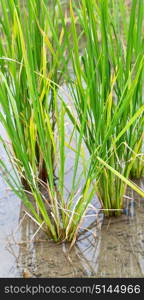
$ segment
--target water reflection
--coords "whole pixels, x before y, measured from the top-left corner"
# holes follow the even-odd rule
[[[143,277],[144,273],[144,203],[144,199],[140,199],[134,192],[129,190],[127,195],[133,199],[127,201],[127,215],[123,215],[118,218],[105,219],[98,234],[96,239],[93,235],[86,242],[83,240],[78,243],[76,249],[76,253],[85,269],[88,276],[103,277]],[[141,180],[141,186],[144,184]]]
[[[127,213],[117,218],[103,219],[101,213],[94,217],[93,217],[91,226],[81,233],[75,246],[70,251],[69,245],[63,244],[54,244],[53,242],[49,242],[45,234],[38,233],[35,242],[29,242],[36,230],[36,226],[27,218],[26,218],[21,231],[21,241],[28,241],[20,245],[18,262],[22,273],[25,268],[33,274],[33,277],[99,277],[144,277],[144,199],[140,199],[133,191],[129,191],[128,196],[134,199],[127,201]],[[83,228],[87,222],[86,219]],[[92,214],[92,210],[88,213]]]
[[[15,245],[14,255],[11,251],[7,246],[9,237],[12,239],[12,231],[18,226],[20,209],[20,201],[15,195],[8,187],[4,180],[3,179],[3,172],[0,167],[0,277],[14,277],[18,276],[18,274],[16,264],[16,257],[18,249],[17,245]],[[0,159],[5,160],[3,161],[7,162],[7,166],[11,173],[11,168],[8,162],[8,160],[6,154],[2,145],[2,143],[0,143]],[[4,129],[0,123],[0,134],[2,138],[7,139],[7,137]]]

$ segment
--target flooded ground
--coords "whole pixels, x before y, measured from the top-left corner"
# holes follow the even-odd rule
[[[4,277],[15,276],[17,273],[16,263],[16,259],[15,255],[17,253],[18,249],[15,245],[15,254],[14,253],[12,253],[10,248],[8,247],[9,239],[11,240],[12,236],[12,233],[16,228],[18,226],[20,210],[20,201],[8,187],[2,177],[3,175],[1,169],[0,171],[0,277]],[[0,144],[0,158],[5,159],[3,160],[8,161],[1,143]],[[4,130],[2,126],[0,124],[0,133],[3,138],[7,138]],[[11,173],[11,169],[9,169],[10,171]]]
[[[100,214],[87,217],[84,222],[83,227],[87,226],[87,221],[94,220],[90,227],[80,235],[75,246],[71,250],[69,244],[62,243],[58,244],[48,241],[47,236],[43,233],[39,233],[35,234],[38,228],[25,213],[23,208],[21,208],[21,218],[22,222],[16,231],[18,223],[20,210],[19,202],[11,192],[3,194],[0,204],[0,223],[1,227],[0,240],[0,248],[1,246],[0,257],[1,262],[0,271],[0,277],[48,277],[52,278],[61,277],[126,277],[144,277],[144,199],[140,199],[134,192],[130,191],[128,193],[132,199],[127,200],[125,212],[121,217],[106,219]],[[4,189],[4,184],[1,180],[1,185]],[[139,184],[143,185],[142,179]]]
[[[61,277],[122,277],[144,277],[144,199],[141,199],[136,193],[129,189],[126,194],[124,213],[120,217],[114,218],[103,218],[103,214],[99,212],[99,203],[97,197],[94,201],[93,206],[97,208],[96,210],[90,209],[84,220],[79,237],[74,247],[70,250],[70,245],[65,243],[57,244],[49,241],[45,233],[37,232],[38,227],[25,213],[25,209],[15,195],[8,188],[2,178],[3,173],[0,173],[0,263],[0,277],[48,277],[52,278]],[[68,160],[66,166],[67,170],[72,170],[73,162],[73,153],[67,153]],[[71,179],[72,174],[66,172],[66,181],[68,190],[71,190]],[[0,152],[0,156],[6,161],[5,154],[1,145]],[[136,183],[144,189],[144,180],[140,180]],[[1,136],[5,137],[4,129],[0,127]],[[67,134],[69,134],[69,129],[67,125]]]
[[[94,277],[144,277],[144,199],[141,199],[136,193],[129,189],[126,195],[124,212],[120,217],[114,218],[103,218],[103,214],[99,212],[99,203],[97,198],[95,199],[93,205],[97,210],[90,209],[82,225],[80,235],[75,245],[71,250],[69,244],[62,243],[58,244],[49,241],[45,233],[37,232],[38,228],[25,212],[25,209],[17,198],[4,182],[2,178],[3,173],[0,173],[0,263],[0,277],[48,277],[52,278],[61,277]],[[72,175],[73,163],[74,159],[73,157],[74,153],[67,149],[66,158],[66,168],[68,171],[65,176],[65,180],[67,185],[67,189],[71,190]],[[0,150],[0,156],[6,161],[5,154],[1,145]],[[144,189],[144,180],[140,180],[136,183]],[[2,127],[0,127],[0,132],[3,137],[6,137]],[[67,125],[67,136],[71,129]],[[79,168],[78,173],[81,173],[81,168]],[[86,157],[89,155],[86,152]]]
[[[39,232],[35,235],[38,228],[25,213],[24,209],[21,205],[19,200],[8,188],[4,182],[0,172],[0,277],[51,277],[49,278],[63,277],[144,277],[144,199],[140,199],[135,192],[129,191],[128,196],[132,199],[126,200],[126,205],[125,214],[117,218],[103,219],[103,214],[96,214],[95,210],[90,212],[92,216],[87,217],[83,225],[86,229],[88,223],[92,222],[91,226],[81,233],[75,246],[70,250],[70,245],[64,243],[58,244],[48,241],[47,236]],[[71,168],[73,161],[73,156],[68,162],[68,168]],[[138,184],[144,186],[144,180],[140,180]],[[2,149],[0,148],[1,155],[6,159]],[[3,130],[0,126],[0,134],[3,135]],[[70,189],[71,182],[69,179],[68,188]]]
[[[8,245],[9,243],[9,239],[11,242],[12,234],[13,230],[18,226],[19,215],[20,205],[19,201],[12,192],[8,191],[7,187],[1,179],[0,181],[0,277],[14,277],[17,273],[16,262],[16,258],[15,256],[18,252],[17,253],[18,249],[15,245],[15,253],[12,253],[11,250]]]

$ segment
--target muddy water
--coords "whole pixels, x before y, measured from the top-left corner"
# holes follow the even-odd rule
[[[94,201],[93,206],[97,208],[96,210],[90,209],[87,214],[82,225],[79,237],[75,246],[71,250],[69,245],[64,243],[58,244],[49,241],[45,233],[37,232],[38,228],[25,213],[24,208],[20,206],[20,202],[14,194],[8,188],[2,179],[2,174],[0,170],[0,277],[51,277],[53,278],[60,277],[144,277],[144,199],[140,199],[137,194],[130,190],[126,191],[129,198],[125,198],[125,210],[121,217],[108,219],[103,218],[103,214],[99,212],[99,203],[97,197]],[[66,155],[66,168],[68,171],[65,178],[68,190],[71,190],[72,174],[74,154],[69,151]],[[4,152],[1,145],[0,152],[0,156],[6,161]],[[144,180],[140,180],[137,184],[144,188]],[[6,137],[3,129],[0,126],[0,132],[3,137]],[[69,129],[67,125],[67,134],[69,137]],[[81,173],[81,168],[79,168],[78,173]]]
[[[18,272],[17,270],[16,263],[16,259],[15,255],[12,251],[11,247],[9,247],[9,239],[11,242],[12,235],[12,231],[14,231],[18,225],[19,220],[20,206],[20,202],[19,200],[8,187],[2,178],[3,175],[1,169],[0,171],[0,277],[9,277],[16,276]],[[0,158],[6,161],[7,159],[1,143],[0,144]],[[6,138],[5,132],[1,125],[0,126],[0,133],[3,138]],[[15,244],[15,253],[17,253],[18,249],[18,248]],[[11,173],[11,169],[9,168],[9,169]],[[18,233],[17,236],[18,238]]]
[[[16,259],[15,254],[12,253],[10,248],[9,245],[9,241],[11,241],[12,233],[13,229],[14,231],[17,225],[18,227],[19,213],[19,201],[12,192],[8,191],[8,189],[4,182],[0,179],[0,277],[9,277],[14,276],[14,278],[17,274]],[[17,253],[18,249],[15,244],[15,253]]]
[[[6,196],[8,208],[5,209],[1,223],[2,230],[0,237],[1,249],[0,256],[1,260],[0,273],[0,277],[54,277],[108,277],[144,277],[144,199],[140,199],[135,193],[129,190],[128,195],[134,199],[127,200],[125,214],[117,218],[103,219],[102,214],[92,215],[95,213],[89,210],[89,217],[86,217],[82,227],[84,228],[88,225],[87,218],[91,226],[81,233],[75,245],[71,250],[69,244],[55,244],[49,241],[44,233],[37,233],[34,238],[34,235],[37,230],[37,226],[26,216],[24,218],[21,225],[18,230],[19,234],[13,231],[13,236],[9,234],[15,226],[18,221],[19,210],[18,201],[14,208],[11,201],[15,202],[15,198],[11,193],[11,198]],[[7,249],[5,248],[8,235],[9,237],[9,244],[7,244]],[[21,218],[26,214],[23,211]],[[141,180],[141,186],[144,184]]]

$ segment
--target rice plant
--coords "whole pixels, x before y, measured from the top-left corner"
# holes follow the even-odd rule
[[[143,195],[143,191],[129,181],[128,178],[142,145],[142,133],[144,105],[142,103],[142,83],[144,62],[143,43],[139,43],[137,54],[133,56],[133,50],[130,40],[131,35],[137,36],[137,42],[139,42],[138,27],[135,17],[136,0],[133,1],[129,24],[124,24],[124,33],[128,33],[126,38],[121,42],[120,23],[120,19],[113,18],[113,23],[110,14],[114,11],[118,13],[118,8],[124,13],[123,6],[117,6],[107,0],[98,2],[93,0],[70,1],[70,12],[64,11],[60,0],[55,0],[50,8],[50,0],[29,0],[23,3],[18,0],[1,0],[0,33],[0,121],[7,134],[7,139],[0,137],[1,142],[6,152],[11,168],[0,157],[0,165],[5,179],[9,185],[22,200],[27,208],[32,219],[55,241],[75,241],[90,202],[97,193],[104,209],[106,215],[119,214],[123,207],[123,199],[127,184]],[[75,108],[75,113],[60,93],[64,80],[68,81]],[[66,185],[67,161],[69,160],[68,149],[73,153],[73,164],[71,168],[70,188],[67,192]],[[91,156],[85,158],[83,140]],[[67,131],[68,116],[71,122],[71,129],[69,135]],[[85,46],[81,54],[80,42],[83,38]],[[69,71],[69,62],[72,63],[74,77]],[[137,106],[136,104],[137,94],[139,100]],[[139,28],[141,33],[142,22]],[[80,33],[77,24],[81,27]]]
[[[125,1],[121,0],[123,1],[112,2],[113,18],[116,27],[119,31],[118,39],[122,41],[123,45],[125,42],[124,52],[125,50],[125,69],[123,69],[124,73],[123,78],[121,75],[121,82],[125,83],[128,79],[129,74],[132,69],[134,64],[140,57],[144,52],[144,24],[143,20],[144,14],[144,1],[130,1],[131,7],[131,14],[125,3]],[[136,123],[131,127],[129,136],[127,142],[131,144],[131,149],[137,149],[135,154],[132,159],[134,160],[130,173],[131,178],[140,178],[143,174],[144,169],[143,148],[143,130],[144,126],[143,121],[143,115],[137,119]],[[132,103],[130,108],[131,112],[131,117],[136,110],[142,106],[144,102],[143,99],[143,92],[144,72],[142,68],[137,87],[132,98]],[[131,138],[132,132],[134,132],[133,139]],[[119,13],[115,13],[118,11]]]
[[[2,83],[1,96],[1,104],[6,115],[9,120],[9,126],[11,126],[11,138],[13,150],[18,161],[22,161],[21,153],[26,151],[29,161],[33,168],[34,174],[46,182],[48,174],[47,175],[42,149],[39,148],[39,134],[41,130],[42,122],[39,115],[41,106],[45,106],[48,96],[50,117],[53,130],[55,126],[54,106],[53,97],[53,85],[49,85],[49,81],[43,80],[42,76],[46,77],[58,84],[62,83],[69,57],[65,58],[66,45],[63,34],[63,30],[59,27],[59,17],[55,2],[52,9],[49,5],[49,0],[41,1],[35,1],[31,0],[24,2],[13,0],[8,1],[2,0],[1,3],[2,16],[0,17],[1,29],[0,52],[0,64],[2,75],[2,81],[7,83],[4,85]],[[17,149],[17,143],[13,141],[14,130],[13,125],[17,131],[21,131],[18,136],[19,142],[22,148],[20,152]],[[6,85],[10,88],[12,95],[8,96],[15,99],[10,109],[9,103],[9,99],[5,102],[8,92]],[[17,165],[21,169],[22,179],[23,183],[27,186],[26,177],[21,168],[21,162]],[[11,118],[11,110],[18,117]],[[51,154],[53,157],[53,148],[51,144]],[[40,127],[34,124],[40,121]]]
[[[72,184],[71,190],[66,193],[65,186],[66,159],[70,159],[66,156],[66,149],[67,147],[71,148],[71,142],[67,137],[65,133],[65,127],[64,123],[65,115],[65,111],[64,106],[58,103],[58,99],[56,95],[56,91],[54,91],[55,110],[56,116],[55,131],[53,131],[50,119],[48,103],[45,107],[41,107],[40,116],[42,124],[39,143],[39,147],[43,153],[44,160],[48,174],[49,174],[47,182],[41,180],[34,171],[36,170],[37,166],[30,163],[26,150],[23,150],[23,146],[19,143],[17,131],[13,127],[13,139],[16,143],[15,148],[21,153],[20,162],[16,157],[11,142],[12,137],[9,134],[10,125],[1,112],[1,122],[6,130],[9,137],[8,140],[1,139],[9,160],[12,170],[7,167],[7,162],[4,162],[2,158],[0,159],[0,163],[4,178],[15,193],[20,197],[27,209],[32,219],[47,233],[49,238],[55,241],[74,241],[77,237],[77,232],[83,219],[89,204],[94,195],[94,191],[90,185],[90,179],[82,183],[82,171],[78,178],[76,175],[78,164],[76,163],[71,176]],[[21,168],[24,170],[29,189],[24,189],[20,180],[21,176]],[[76,152],[74,160],[77,162],[80,154],[81,137],[77,140],[79,146]],[[55,173],[53,167],[53,160],[50,146],[52,142],[55,160]],[[4,82],[10,95],[9,104],[15,101],[7,84]],[[18,168],[20,163],[22,167]],[[33,127],[36,127],[35,122]]]
[[[73,170],[72,183],[71,189],[66,196],[65,187],[65,175],[66,169],[65,164],[66,158],[65,150],[66,146],[65,121],[65,110],[63,102],[57,94],[57,90],[62,79],[69,59],[69,55],[65,60],[65,53],[66,45],[63,33],[63,29],[58,26],[59,19],[57,10],[52,10],[53,14],[49,12],[48,1],[37,1],[29,0],[26,7],[21,7],[19,1],[9,1],[1,0],[2,11],[1,24],[0,59],[0,103],[1,107],[0,114],[0,121],[7,134],[7,139],[0,137],[12,168],[11,170],[1,156],[0,163],[4,178],[17,195],[21,198],[28,210],[31,217],[43,230],[47,232],[48,236],[55,241],[67,240],[71,241],[76,239],[77,233],[89,203],[93,195],[93,189],[91,188],[89,179],[80,185],[80,180],[82,175],[78,178],[76,176],[81,148],[82,138],[82,130],[77,142],[78,146],[75,151],[75,166]],[[72,136],[69,142],[67,140],[67,147],[71,147]]]
[[[68,107],[67,111],[70,118],[79,131],[85,118],[84,133],[83,138],[91,156],[91,165],[89,173],[96,181],[95,188],[107,216],[120,214],[123,207],[123,200],[126,190],[127,183],[123,181],[115,173],[110,171],[114,170],[126,179],[130,177],[130,173],[143,141],[143,126],[144,118],[143,114],[144,108],[142,97],[143,84],[144,52],[142,15],[143,7],[142,1],[132,0],[130,16],[128,24],[124,22],[124,30],[122,31],[122,22],[124,18],[121,14],[126,12],[124,5],[124,1],[107,1],[84,0],[76,2],[70,0],[71,31],[74,45],[72,50],[74,79],[70,84],[70,89],[74,102],[76,113],[74,115]],[[82,33],[79,37],[76,26],[76,19],[78,19],[81,26]],[[85,39],[85,46],[81,55],[79,51],[80,47],[81,38]],[[109,165],[111,169],[105,167]]]

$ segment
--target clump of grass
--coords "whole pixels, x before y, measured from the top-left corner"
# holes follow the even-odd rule
[[[70,89],[72,94],[77,115],[72,114],[68,107],[67,111],[73,124],[77,124],[77,128],[79,131],[84,121],[84,134],[83,138],[92,158],[89,176],[93,176],[96,181],[95,188],[104,209],[106,215],[116,215],[120,214],[123,207],[123,200],[125,193],[127,184],[111,170],[114,170],[128,180],[132,168],[142,143],[143,121],[143,116],[144,106],[142,102],[142,89],[143,85],[142,78],[144,63],[142,32],[143,25],[142,20],[142,15],[143,5],[141,1],[133,0],[128,24],[124,22],[124,32],[121,32],[121,23],[126,12],[124,2],[104,1],[97,2],[92,0],[88,1],[84,0],[77,3],[70,1],[71,28],[74,46],[72,51],[73,59],[73,63],[74,79],[70,85]],[[82,35],[85,40],[85,46],[81,56],[79,55],[80,41],[81,36],[78,35],[76,25],[77,17],[82,29]],[[110,165],[111,169],[107,168],[106,165]],[[102,161],[106,163],[103,166]]]
[[[3,14],[0,20],[1,21],[0,64],[1,69],[0,76],[0,103],[1,107],[0,116],[0,122],[5,129],[8,137],[8,141],[1,139],[13,169],[11,174],[5,161],[1,158],[0,163],[5,175],[4,176],[7,182],[14,191],[22,200],[36,221],[47,233],[49,237],[55,241],[67,240],[70,241],[75,240],[78,229],[91,199],[93,196],[93,190],[90,186],[90,179],[79,185],[75,183],[77,179],[80,184],[80,179],[76,178],[81,147],[82,139],[82,132],[78,140],[78,147],[76,147],[75,162],[71,189],[66,198],[65,189],[65,145],[66,141],[65,128],[65,109],[62,101],[57,94],[57,90],[65,73],[69,57],[65,58],[66,45],[63,28],[59,28],[59,18],[56,5],[52,11],[52,15],[47,9],[48,1],[39,1],[27,0],[27,7],[20,7],[19,1],[7,1],[1,0]],[[71,148],[71,140],[66,144]]]
[[[63,104],[58,103],[58,98],[54,90],[55,120],[55,131],[53,131],[49,115],[48,104],[41,108],[40,116],[43,122],[41,129],[41,134],[43,138],[39,140],[39,146],[42,150],[47,172],[49,174],[47,182],[42,181],[34,172],[36,168],[30,162],[26,152],[21,152],[21,161],[18,161],[13,151],[13,147],[8,142],[1,138],[2,142],[7,154],[9,162],[12,167],[13,172],[11,174],[6,163],[0,158],[0,164],[6,181],[16,194],[21,198],[28,210],[36,221],[48,235],[49,238],[55,241],[75,241],[77,237],[77,232],[83,219],[89,204],[94,195],[94,191],[90,185],[90,179],[84,182],[81,182],[83,178],[82,173],[77,177],[76,176],[78,165],[77,161],[80,155],[81,143],[81,138],[78,139],[78,149],[76,149],[75,159],[75,167],[71,173],[72,186],[70,191],[66,193],[65,184],[66,160],[66,151],[67,147],[71,148],[71,139],[66,138],[65,129],[65,109]],[[23,189],[20,179],[23,175],[20,168],[17,167],[21,164],[21,168],[23,168],[27,177],[26,177],[30,190]],[[56,173],[54,172],[50,146],[51,144],[53,145],[55,161],[55,167]],[[1,121],[6,130],[8,135],[9,135],[8,125],[1,113]],[[15,139],[17,142],[17,148],[19,151],[20,145],[15,131]],[[11,90],[7,87],[9,94]]]
[[[43,151],[39,146],[39,139],[41,139],[42,123],[40,112],[43,107],[49,102],[48,111],[50,115],[50,120],[53,130],[55,126],[55,117],[53,95],[53,84],[49,85],[49,80],[43,80],[43,77],[50,79],[59,85],[64,78],[66,67],[69,60],[69,55],[65,60],[66,46],[63,31],[59,26],[59,15],[55,1],[52,8],[47,9],[49,1],[37,1],[29,0],[23,3],[16,1],[7,1],[1,0],[2,17],[0,17],[1,28],[0,55],[1,77],[3,82],[1,86],[1,105],[5,114],[9,120],[9,133],[12,143],[13,150],[18,161],[24,163],[22,154],[27,152],[27,157],[33,169],[34,174],[44,181],[46,181],[48,176],[43,156]],[[21,163],[17,165],[21,172],[23,183],[27,186],[26,178],[26,174],[22,168]],[[13,140],[15,131],[17,135],[17,141]],[[51,143],[51,154],[53,157],[53,147]],[[18,140],[21,148],[17,149]],[[7,87],[11,87],[9,91]],[[13,113],[13,119],[11,116]]]
[[[132,69],[133,65],[140,57],[144,52],[144,24],[143,20],[144,14],[144,1],[131,1],[131,16],[128,10],[125,5],[125,1],[118,1],[119,10],[122,16],[121,20],[121,25],[123,17],[123,33],[121,29],[121,31],[124,37],[123,40],[127,40],[127,46],[126,50],[127,52],[126,61],[126,65],[125,80],[128,80],[128,74]],[[130,172],[130,176],[134,178],[140,178],[143,174],[144,170],[143,157],[143,130],[144,126],[143,119],[143,114],[141,117],[137,119],[137,121],[131,128],[130,138],[131,144],[131,149],[137,149],[137,152],[135,156],[133,155],[134,162]],[[130,108],[131,112],[131,115],[133,115],[134,111],[143,105],[143,92],[144,72],[142,68],[137,87],[133,95],[132,104]],[[120,23],[115,18],[115,23],[119,23],[119,29],[120,27]],[[131,138],[132,131],[136,134]],[[119,18],[120,20],[120,15]],[[129,139],[128,142],[129,144]]]
[[[1,0],[3,15],[0,19],[1,25],[0,58],[0,106],[0,122],[5,129],[8,137],[8,141],[1,139],[11,165],[13,169],[12,174],[1,157],[0,164],[7,182],[24,203],[39,226],[45,230],[50,238],[57,242],[65,240],[74,242],[90,202],[96,191],[107,215],[118,214],[122,211],[124,193],[127,183],[142,195],[142,191],[128,181],[129,174],[138,152],[142,137],[140,127],[143,123],[142,115],[144,110],[144,105],[140,104],[134,108],[135,95],[144,65],[144,58],[141,46],[135,62],[131,62],[133,56],[129,51],[129,47],[122,46],[116,34],[116,24],[111,24],[109,2],[101,0],[99,4],[93,0],[77,2],[75,9],[82,31],[80,36],[77,32],[76,20],[71,0],[70,5],[70,17],[71,23],[67,26],[67,14],[64,14],[59,0],[54,1],[53,10],[48,10],[49,0],[28,0],[26,6],[21,6],[19,0]],[[65,76],[69,79],[71,91],[74,101],[77,115],[73,114],[68,104],[58,92]],[[67,152],[68,147],[74,154],[70,190],[66,193],[65,184]],[[130,20],[128,43],[134,27],[132,25],[135,19],[134,11],[136,2],[133,0],[133,5]],[[86,163],[83,148],[83,139],[90,153],[90,165]],[[83,35],[87,44],[81,57],[80,53],[80,40]],[[68,70],[68,63],[71,57],[74,73],[74,80],[71,79]],[[72,129],[68,139],[66,130],[67,126],[67,115],[72,123]],[[138,139],[133,138],[136,124],[138,124],[137,129]],[[81,173],[79,169],[81,158],[83,162]],[[71,145],[76,135],[75,146]],[[117,51],[116,57],[112,56]]]
[[[140,179],[138,178],[144,177],[144,156],[142,152],[142,155],[139,151],[139,157],[138,155],[134,162],[133,166],[130,173],[131,178],[136,179]],[[139,149],[142,150],[142,148]]]

